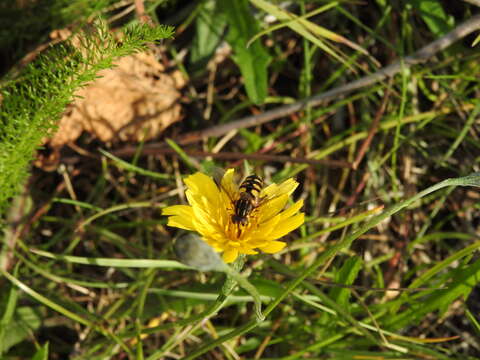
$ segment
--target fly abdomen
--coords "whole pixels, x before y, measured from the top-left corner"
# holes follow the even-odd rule
[[[256,175],[250,175],[244,180],[240,186],[240,192],[245,192],[252,195],[253,197],[257,197],[259,194],[263,186],[263,182],[261,178]]]
[[[232,222],[235,223],[239,223],[245,226],[248,220],[248,216],[252,211],[254,207],[253,200],[250,196],[241,196],[235,203],[235,212],[233,216],[232,217]],[[248,195],[246,193],[242,195]]]
[[[236,224],[246,225],[248,222],[248,218],[250,214],[254,209],[257,203],[258,197],[261,191],[263,184],[262,179],[255,175],[250,175],[244,180],[240,186],[239,191],[240,191],[239,198],[234,203],[234,213],[231,218],[233,223]]]

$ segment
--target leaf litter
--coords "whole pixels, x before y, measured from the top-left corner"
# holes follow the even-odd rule
[[[106,143],[147,141],[158,137],[166,128],[182,119],[181,90],[186,83],[182,73],[178,70],[167,72],[165,68],[156,58],[153,52],[149,51],[126,56],[114,61],[114,67],[110,69],[99,71],[97,80],[76,92],[74,102],[69,105],[59,122],[57,132],[50,138],[45,140],[45,145],[52,149],[52,153],[48,157],[41,154],[36,162],[37,166],[45,169],[55,167],[59,159],[59,151],[64,145],[75,142],[83,132],[87,132],[94,138]]]

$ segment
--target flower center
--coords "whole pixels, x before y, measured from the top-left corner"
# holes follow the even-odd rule
[[[243,221],[239,221],[238,217],[238,213],[235,208],[234,204],[230,205],[232,206],[227,207],[228,220],[226,226],[226,233],[228,238],[234,242],[243,240],[247,235],[250,232],[258,226],[258,222],[257,215],[258,210],[259,209],[255,208],[241,219]]]

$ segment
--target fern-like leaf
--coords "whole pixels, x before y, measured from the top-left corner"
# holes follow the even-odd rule
[[[83,31],[75,36],[76,42],[74,47],[72,41],[53,47],[24,69],[20,75],[10,80],[0,89],[2,98],[0,113],[0,219],[4,219],[4,214],[12,197],[17,194],[29,173],[28,169],[35,152],[44,137],[52,134],[57,122],[65,108],[73,99],[74,93],[78,88],[96,79],[98,71],[112,67],[114,59],[146,49],[147,44],[173,35],[173,28],[161,26],[152,28],[146,25],[136,25],[126,28],[120,42],[113,37],[103,22],[88,31]]]

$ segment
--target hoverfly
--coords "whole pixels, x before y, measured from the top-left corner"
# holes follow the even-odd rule
[[[224,172],[218,168],[214,168],[212,172],[216,184],[228,197],[231,203],[231,207],[230,211],[233,213],[230,217],[231,223],[238,227],[238,233],[240,234],[241,230],[241,226],[245,226],[249,223],[249,218],[253,211],[260,206],[267,197],[260,197],[260,193],[263,187],[264,182],[260,177],[254,174],[246,177],[241,183],[238,190],[230,189],[226,189],[222,184],[222,179]],[[236,190],[239,193],[235,194]]]
[[[233,201],[234,213],[231,217],[232,223],[241,225],[245,226],[248,222],[248,218],[254,209],[260,205],[261,200],[259,196],[263,186],[263,180],[259,176],[255,175],[249,175],[241,184],[239,188],[239,198]]]

